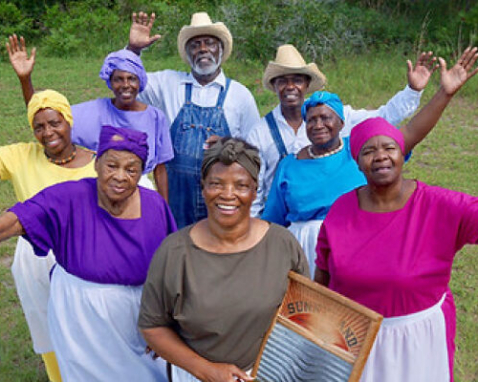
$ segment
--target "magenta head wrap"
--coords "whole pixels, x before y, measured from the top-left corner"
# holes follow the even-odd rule
[[[131,73],[138,77],[140,84],[139,92],[143,91],[147,83],[147,76],[141,58],[133,52],[126,49],[123,49],[118,51],[110,53],[105,59],[102,67],[100,71],[99,76],[102,80],[106,81],[108,88],[112,89],[110,79],[114,70],[119,70]]]
[[[143,168],[147,158],[148,153],[147,134],[143,132],[136,131],[131,129],[108,126],[103,126],[101,130],[100,135],[97,153],[97,157],[100,158],[107,150],[128,151],[138,156],[142,160]]]
[[[372,137],[381,135],[383,136],[387,136],[395,140],[400,147],[401,151],[405,156],[405,144],[402,132],[394,126],[384,119],[380,117],[367,119],[354,127],[351,132],[350,139],[350,145],[353,158],[358,162],[358,157],[361,149],[366,142]]]

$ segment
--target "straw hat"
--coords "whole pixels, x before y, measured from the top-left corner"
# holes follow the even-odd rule
[[[263,79],[263,83],[264,87],[274,92],[276,92],[271,82],[275,78],[281,76],[293,74],[301,74],[309,76],[311,79],[307,92],[313,92],[322,89],[326,82],[326,78],[324,74],[322,74],[315,63],[311,63],[307,64],[301,55],[293,45],[287,44],[281,46],[278,48],[275,61],[270,61],[264,72]]]
[[[221,22],[212,23],[209,15],[205,12],[193,13],[191,20],[191,24],[182,27],[178,35],[178,47],[179,53],[184,62],[189,63],[186,51],[186,43],[192,38],[198,36],[210,35],[219,39],[223,44],[223,51],[222,62],[226,61],[230,55],[232,50],[233,40],[231,33],[225,25]]]

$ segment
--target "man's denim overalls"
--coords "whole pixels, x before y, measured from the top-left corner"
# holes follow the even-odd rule
[[[211,135],[230,136],[230,131],[224,114],[223,105],[231,80],[227,77],[225,88],[221,89],[216,106],[212,107],[201,107],[191,102],[192,83],[186,83],[185,101],[171,127],[171,138],[174,151],[174,159],[167,164],[169,191],[169,204],[176,221],[178,228],[194,223],[206,217],[207,213],[203,198],[200,184],[201,176],[201,166],[203,157],[204,143]]]

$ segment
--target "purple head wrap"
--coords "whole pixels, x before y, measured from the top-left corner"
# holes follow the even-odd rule
[[[367,119],[354,127],[351,132],[350,141],[351,152],[354,159],[358,162],[358,158],[360,151],[363,146],[370,138],[381,135],[383,136],[387,136],[395,140],[399,146],[403,154],[405,155],[405,144],[402,132],[383,118],[379,117]]]
[[[147,134],[146,133],[126,128],[121,128],[109,126],[103,126],[101,130],[100,135],[97,153],[98,158],[102,156],[107,150],[128,151],[138,156],[142,161],[144,167],[148,154]]]
[[[302,106],[301,111],[302,116],[304,121],[306,121],[306,115],[309,108],[314,107],[318,105],[326,105],[336,113],[343,122],[344,120],[343,103],[337,94],[324,91],[316,91],[306,100]]]
[[[140,57],[134,53],[126,49],[124,49],[110,53],[105,59],[99,75],[102,80],[106,81],[108,88],[112,89],[111,85],[110,78],[114,70],[122,70],[133,74],[138,77],[140,84],[139,92],[143,91],[147,83],[147,75]]]

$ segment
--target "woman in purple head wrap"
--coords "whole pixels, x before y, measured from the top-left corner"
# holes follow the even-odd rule
[[[33,245],[36,256],[44,256],[50,250],[54,251],[57,263],[51,273],[51,288],[47,314],[50,336],[63,381],[167,381],[165,363],[162,359],[154,360],[144,354],[146,344],[137,328],[137,323],[142,289],[153,254],[167,235],[176,230],[176,225],[166,201],[157,192],[137,186],[148,151],[146,134],[134,130],[105,126],[101,132],[95,169],[99,177],[61,183],[47,188],[23,202],[18,203],[0,217],[0,241],[20,234]]]
[[[454,256],[466,244],[478,244],[478,198],[402,177],[402,168],[406,155],[434,126],[452,97],[478,70],[474,65],[478,58],[477,48],[467,48],[454,67],[447,71],[445,61],[440,58],[441,86],[428,104],[405,126],[398,130],[380,118],[369,119],[354,127],[350,139],[351,154],[366,179],[366,184],[340,197],[332,206],[322,226],[318,237],[315,280],[320,283],[382,314],[384,319],[362,375],[361,382],[391,382],[416,381],[453,382],[454,341],[456,325],[455,308],[449,284]]]
[[[169,130],[169,123],[163,112],[156,108],[138,101],[137,96],[145,87],[147,83],[147,76],[140,57],[130,51],[123,49],[109,54],[105,59],[100,72],[100,78],[104,80],[113,93],[114,98],[100,98],[71,106],[75,127],[72,132],[72,138],[73,142],[94,151],[98,148],[99,136],[102,126],[116,126],[144,132],[147,136],[149,151],[148,157],[144,164],[143,174],[153,172],[155,183],[160,194],[167,200],[168,196],[168,184],[165,163],[173,158],[173,153]],[[11,63],[20,80],[24,98],[27,105],[34,92],[31,77],[36,56],[34,48],[29,59],[28,57],[24,39],[14,35],[9,37],[7,48]],[[153,188],[148,178],[143,176],[140,184]]]

